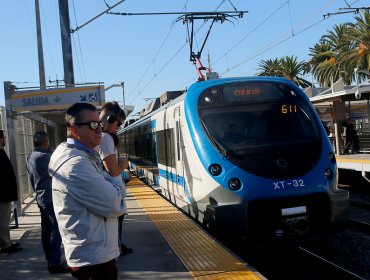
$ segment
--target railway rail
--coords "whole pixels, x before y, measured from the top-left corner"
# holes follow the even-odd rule
[[[249,248],[245,249],[237,249],[237,246],[231,245],[231,250],[242,257],[245,261],[252,265],[268,279],[305,279],[309,280],[314,279],[370,279],[370,257],[368,256],[370,240],[370,195],[368,187],[361,188],[357,185],[355,185],[345,187],[350,190],[351,196],[350,219],[347,227],[341,231],[336,233],[330,233],[328,237],[320,241],[315,241],[300,247],[295,250],[291,249],[282,248],[273,253],[275,256],[271,258],[265,258],[269,254],[264,253],[259,256],[254,252],[248,252]]]
[[[270,280],[280,279],[289,280],[301,279],[306,280],[323,280],[340,279],[357,280],[368,279],[350,268],[345,265],[335,260],[330,260],[323,256],[321,252],[316,252],[310,248],[310,246],[292,248],[280,248],[257,250],[245,247],[241,249],[235,246],[235,244],[229,247],[232,251],[258,270],[265,277]]]
[[[328,276],[328,278],[321,278],[323,275],[320,276],[320,279],[361,279],[365,280],[366,279],[350,271],[343,267],[339,264],[334,263],[316,254],[309,250],[302,247],[298,247],[298,250],[300,250],[300,253],[305,255],[305,259],[310,259],[311,265],[309,266],[318,268],[319,273],[320,272],[324,272],[324,276]],[[318,278],[314,278],[312,279],[316,279]]]
[[[350,200],[351,206],[351,216],[349,221],[349,225],[355,227],[368,231],[370,234],[370,203],[369,203],[365,201],[361,201],[352,199]]]

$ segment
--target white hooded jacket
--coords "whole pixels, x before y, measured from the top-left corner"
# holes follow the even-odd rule
[[[62,143],[57,148],[52,155],[49,166],[49,173],[52,178],[52,189],[53,203],[56,216],[65,251],[66,259],[69,266],[76,267],[99,264],[107,262],[119,256],[118,239],[118,230],[117,217],[124,213],[124,202],[120,189],[104,179],[102,168],[100,167],[99,160],[93,153],[89,153],[87,148],[82,149],[77,145]]]

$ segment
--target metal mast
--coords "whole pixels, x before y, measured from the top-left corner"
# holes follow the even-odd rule
[[[45,71],[44,62],[43,51],[42,36],[40,20],[39,1],[40,0],[35,0],[35,9],[36,19],[37,39],[38,53],[39,73],[40,86],[41,90],[46,88]]]
[[[59,0],[60,27],[61,31],[61,37],[63,57],[64,73],[64,79],[65,85],[70,87],[75,85],[74,79],[73,60],[71,42],[71,37],[70,22],[69,15],[68,0]]]

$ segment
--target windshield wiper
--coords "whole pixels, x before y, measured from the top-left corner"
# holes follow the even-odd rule
[[[227,149],[220,144],[209,132],[207,128],[204,123],[202,118],[200,118],[202,125],[206,133],[206,134],[211,141],[226,159],[229,159],[231,157],[230,152],[232,152],[232,150]]]

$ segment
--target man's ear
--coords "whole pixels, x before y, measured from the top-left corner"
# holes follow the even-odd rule
[[[74,139],[79,139],[77,128],[77,127],[73,125],[69,127],[71,134]]]

